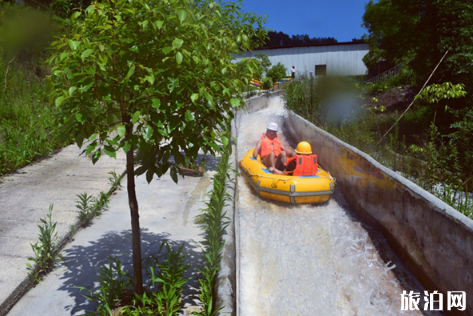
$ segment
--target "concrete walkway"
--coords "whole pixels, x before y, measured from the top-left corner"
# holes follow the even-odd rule
[[[108,179],[110,170],[121,174],[125,169],[125,154],[119,154],[116,160],[109,157],[104,157],[93,166],[91,159],[83,155],[79,156],[81,150],[74,144],[65,148],[50,158],[44,159],[23,168],[12,174],[0,179],[0,316],[17,300],[28,285],[28,281],[26,264],[29,257],[34,255],[30,245],[38,241],[40,219],[45,217],[48,213],[50,204],[54,204],[53,211],[53,221],[57,222],[58,238],[63,241],[71,231],[71,225],[77,224],[77,210],[75,206],[78,194],[85,193],[97,196],[101,191],[107,192],[111,186]]]
[[[37,241],[38,225],[48,212],[50,202],[54,204],[53,221],[57,221],[60,239],[64,239],[69,233],[71,225],[77,223],[77,213],[75,205],[78,194],[85,193],[97,195],[100,191],[107,192],[110,187],[108,172],[114,170],[121,175],[125,165],[124,153],[116,160],[105,156],[94,166],[88,157],[78,156],[80,152],[76,145],[71,145],[53,157],[19,170],[16,174],[6,177],[0,185],[0,204],[2,208],[0,216],[0,315],[4,314],[22,293],[28,279],[26,266],[27,258],[33,255],[30,244]],[[84,309],[94,308],[83,298],[76,286],[92,288],[97,285],[97,269],[108,262],[107,255],[121,258],[123,263],[128,264],[131,260],[131,240],[130,219],[126,189],[126,181],[122,181],[123,188],[112,195],[108,210],[92,222],[87,228],[79,230],[62,252],[65,262],[46,277],[44,281],[26,293],[14,306],[7,315],[75,315],[82,314]],[[140,222],[142,230],[142,248],[144,255],[155,254],[162,240],[171,240],[174,244],[186,243],[186,251],[189,255],[188,260],[199,263],[201,248],[202,230],[193,222],[204,206],[203,201],[206,193],[210,188],[212,171],[208,171],[202,178],[179,178],[179,185],[174,184],[168,174],[159,179],[155,179],[148,185],[144,176],[137,178],[136,188],[141,217]],[[195,295],[191,289],[187,296],[186,304],[191,306]],[[206,156],[207,167],[211,169],[216,163]],[[195,287],[198,282],[194,279]]]

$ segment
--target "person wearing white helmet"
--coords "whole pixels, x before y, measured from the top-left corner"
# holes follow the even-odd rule
[[[278,130],[278,125],[272,121],[267,127],[266,133],[263,133],[261,139],[257,143],[253,153],[253,156],[256,160],[259,155],[263,164],[270,169],[274,173],[274,168],[276,168],[284,170],[285,168],[284,164],[287,162],[287,158],[296,155],[285,148],[281,143],[277,134]]]

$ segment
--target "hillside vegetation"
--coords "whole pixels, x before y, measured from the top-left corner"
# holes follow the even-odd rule
[[[436,1],[432,0],[414,1],[399,1],[381,0],[376,2],[371,1],[367,4],[363,19],[363,25],[369,30],[365,38],[370,45],[369,52],[363,59],[367,67],[372,67],[382,60],[394,66],[403,62],[406,82],[418,91],[426,84],[422,98],[425,103],[419,103],[419,116],[411,119],[420,124],[419,128],[428,129],[433,122],[443,144],[447,144],[451,141],[461,155],[461,160],[466,178],[470,178],[472,174],[473,157],[470,145],[473,141],[473,27],[473,2],[466,0],[454,0]],[[384,85],[378,85],[370,89],[373,92]],[[414,115],[415,110],[409,114]]]
[[[402,64],[402,70],[400,74],[384,82],[373,84],[363,84],[344,78],[324,78],[316,82],[309,77],[285,86],[288,107],[343,140],[368,153],[387,166],[402,173],[466,215],[472,217],[473,207],[471,195],[473,183],[473,83],[473,3],[468,0],[454,0],[436,1],[432,0],[410,1],[370,0],[365,7],[363,22],[369,33],[363,37],[369,44],[369,53],[362,59],[368,68],[375,69],[381,64],[388,67]]]
[[[344,78],[328,77],[317,80],[310,78],[303,78],[285,85],[287,107],[335,136],[367,153],[386,166],[401,173],[422,187],[440,198],[469,217],[473,217],[473,200],[471,196],[471,186],[472,165],[464,158],[472,156],[471,148],[460,153],[459,148],[466,148],[463,142],[471,136],[462,138],[460,134],[446,136],[441,134],[438,125],[434,123],[435,109],[429,102],[414,97],[420,89],[408,85],[408,77],[405,73],[389,81],[375,85],[361,86],[357,81]]]
[[[0,37],[1,41],[0,52],[0,170],[0,176],[13,171],[67,144],[71,140],[66,135],[58,135],[55,116],[59,111],[48,99],[45,79],[49,73],[49,69],[45,62],[49,55],[48,48],[54,33],[60,32],[60,23],[52,22],[46,13],[26,7],[5,2],[0,2]]]

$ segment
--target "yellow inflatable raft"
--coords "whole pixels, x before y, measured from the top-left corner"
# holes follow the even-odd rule
[[[272,173],[262,164],[259,155],[257,160],[253,156],[254,147],[248,151],[248,152],[241,160],[239,164],[243,174],[249,181],[255,190],[262,196],[273,200],[297,204],[306,203],[321,203],[329,200],[333,192],[335,184],[335,179],[326,171],[319,167],[317,176],[301,176],[277,175]]]

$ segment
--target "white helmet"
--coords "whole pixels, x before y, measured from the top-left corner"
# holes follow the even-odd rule
[[[271,122],[267,127],[268,130],[276,131],[277,133],[278,129],[278,125],[274,122]]]

